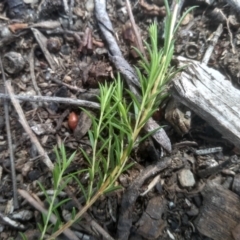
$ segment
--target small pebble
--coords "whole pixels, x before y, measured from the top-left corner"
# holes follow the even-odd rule
[[[73,130],[75,129],[78,123],[78,116],[75,112],[71,112],[69,115],[68,120],[68,124],[70,129]]]
[[[70,76],[66,75],[63,80],[65,82],[71,82],[72,80],[72,78]]]
[[[64,55],[69,55],[71,51],[70,46],[68,45],[62,45],[61,49],[61,53]]]
[[[235,175],[232,185],[232,191],[240,196],[240,174],[236,174],[238,175]]]
[[[226,178],[222,185],[224,187],[222,188],[229,189],[230,189],[232,185],[233,181],[233,177],[230,176],[226,177]]]
[[[184,18],[182,22],[181,23],[182,26],[184,26],[188,24],[189,24],[189,22],[193,20],[193,15],[189,13],[184,17]]]
[[[7,52],[3,57],[2,63],[5,70],[6,71],[10,74],[16,74],[18,73],[24,68],[25,62],[21,54],[16,52]]]
[[[117,7],[121,7],[125,6],[125,1],[123,0],[116,0],[116,5]]]
[[[188,169],[184,169],[178,174],[178,178],[180,183],[182,187],[193,187],[195,185],[195,181],[193,173]]]
[[[27,175],[30,181],[34,181],[38,179],[41,175],[41,172],[39,170],[35,169],[33,170],[27,173],[29,174]]]
[[[29,210],[20,210],[22,211],[12,213],[11,218],[15,219],[16,220],[20,220],[25,221],[30,220],[33,216],[33,212]]]
[[[169,209],[171,209],[175,208],[175,203],[173,202],[169,202],[168,206],[169,204]]]
[[[59,39],[57,38],[52,38],[54,37],[50,38],[47,40],[47,50],[48,48],[49,52],[54,53],[60,52],[59,51],[61,47],[61,43]]]
[[[192,203],[190,210],[189,210],[186,212],[188,216],[193,217],[198,215],[199,213],[199,209],[193,204]]]
[[[202,204],[202,200],[200,196],[195,196],[194,195],[193,200],[197,207],[200,207]]]
[[[87,0],[86,4],[85,5],[86,10],[89,12],[93,12],[94,8],[94,1],[92,0]]]

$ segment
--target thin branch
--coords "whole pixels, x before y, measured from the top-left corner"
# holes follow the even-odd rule
[[[16,174],[14,157],[12,145],[11,131],[10,126],[9,114],[8,101],[6,100],[5,99],[4,104],[5,120],[7,135],[9,152],[10,158],[11,168],[11,172],[13,191],[13,201],[14,207],[15,209],[19,208],[18,198],[17,197]],[[5,93],[7,92],[6,87],[6,82],[5,73],[3,67],[1,57],[0,59],[0,66],[2,74],[2,78],[5,85]]]
[[[208,64],[210,58],[216,44],[217,44],[218,40],[221,35],[223,31],[223,25],[221,24],[220,23],[217,29],[214,33],[214,35],[207,50],[204,55],[203,60],[202,58],[202,63]]]
[[[32,197],[27,191],[20,189],[18,189],[18,193],[32,205],[32,206],[43,214],[47,215],[48,213],[48,211]],[[75,240],[79,240],[79,239],[72,230],[68,229],[67,229],[62,232],[70,239]],[[52,213],[50,217],[50,221],[54,224],[58,221],[57,217]]]
[[[32,48],[29,56],[29,60],[30,74],[32,82],[34,89],[37,93],[40,97],[41,95],[41,93],[39,88],[37,84],[34,70],[34,52],[37,46],[37,44],[34,44]]]
[[[115,39],[114,35],[114,31],[110,20],[108,15],[106,11],[106,1],[104,0],[95,0],[95,13],[101,32],[103,35],[108,45],[109,53],[109,57],[110,59],[114,64],[118,71],[119,70],[124,77],[128,85],[130,90],[137,96],[139,96],[138,89],[137,91],[136,87],[140,87],[140,84],[137,76],[135,72],[135,71],[124,58],[122,55],[121,51]]]
[[[90,108],[99,109],[100,107],[101,106],[97,103],[85,100],[74,99],[70,98],[53,97],[45,96],[28,96],[16,95],[12,95],[15,99],[23,101],[34,102],[53,102],[65,104],[78,106]],[[6,99],[10,99],[10,97],[9,95],[0,93],[0,100],[1,98]]]
[[[83,93],[87,90],[80,88],[76,87],[78,86],[73,86],[63,82],[64,81],[61,81],[57,79],[54,78],[50,80],[52,81],[63,86],[65,86],[71,90],[76,92],[79,93]]]
[[[146,53],[143,46],[141,37],[137,28],[137,26],[134,19],[132,12],[131,7],[129,0],[126,0],[126,5],[128,13],[130,20],[134,33],[136,37],[138,48],[145,58],[147,58],[146,55]]]
[[[40,155],[42,155],[44,163],[48,166],[51,171],[53,170],[54,166],[49,157],[42,147],[37,138],[35,134],[34,134],[29,126],[25,117],[22,109],[18,101],[14,96],[14,94],[13,90],[11,86],[11,82],[10,81],[6,81],[5,85],[8,92],[10,96],[12,103],[15,108],[15,109],[19,116],[19,120],[27,134],[28,134],[31,140],[35,145]]]
[[[41,49],[44,55],[52,70],[55,71],[58,67],[52,55],[48,50],[46,46],[47,39],[38,29],[32,28],[31,29],[35,38],[39,45],[39,46]]]

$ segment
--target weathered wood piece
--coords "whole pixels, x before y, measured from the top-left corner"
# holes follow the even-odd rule
[[[167,203],[166,199],[165,199],[160,196],[156,196],[150,200],[145,211],[142,215],[140,219],[136,224],[137,229],[136,232],[140,235],[147,239],[155,239],[159,237],[162,233],[166,225],[166,223],[162,218],[162,214],[166,211],[167,207]]]
[[[181,57],[177,57],[181,66],[188,65],[183,72],[179,74],[173,79],[171,91],[174,98],[195,112],[199,116],[209,123],[213,127],[223,135],[223,137],[227,139],[237,147],[240,148],[240,96],[240,91],[233,86],[230,81],[225,78],[221,73],[209,67],[202,63]]]
[[[222,187],[222,186],[215,183],[210,180],[205,187],[202,192],[203,198],[203,205],[200,209],[200,213],[195,221],[195,225],[199,232],[204,235],[213,239],[214,240],[234,240],[232,232],[236,227],[240,221],[240,197],[231,191]]]

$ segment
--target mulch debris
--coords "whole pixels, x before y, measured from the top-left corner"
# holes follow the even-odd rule
[[[135,29],[136,26],[142,40],[148,41],[148,27],[155,19],[159,24],[159,39],[161,44],[164,36],[163,25],[165,13],[164,1],[149,0],[129,1],[134,23],[129,16],[129,7],[127,1],[119,0],[73,0],[69,1],[33,0],[5,0],[0,3],[0,45],[2,68],[0,86],[0,240],[21,239],[20,232],[24,233],[28,240],[41,238],[38,223],[42,222],[40,201],[47,210],[46,198],[36,181],[45,186],[51,197],[52,189],[51,170],[56,159],[53,148],[63,141],[67,152],[71,153],[81,148],[90,153],[91,147],[87,132],[92,126],[92,120],[80,107],[90,110],[93,116],[97,117],[99,106],[97,98],[99,91],[99,83],[112,82],[119,71],[133,93],[138,84],[134,70],[138,57],[132,47],[141,47]],[[200,109],[191,109],[173,95],[159,107],[145,130],[151,131],[160,125],[164,127],[152,138],[147,139],[136,148],[131,156],[131,160],[135,161],[135,165],[120,176],[118,182],[122,188],[101,197],[84,216],[82,220],[74,224],[71,228],[77,239],[120,239],[203,240],[240,240],[240,151],[235,139],[233,142],[211,121],[199,114]],[[180,16],[190,6],[199,6],[186,16],[177,33],[175,44],[175,57],[180,56],[203,63],[223,74],[236,90],[240,89],[239,51],[240,45],[239,19],[240,6],[237,1],[203,0],[182,0]],[[69,221],[73,208],[80,209],[84,203],[84,199],[78,186],[70,183],[70,192],[60,192],[59,201],[70,197],[70,201],[64,204],[60,210],[62,222]],[[81,151],[77,151],[75,159],[66,172],[70,173],[87,166]],[[78,176],[82,184],[87,184],[87,176],[82,173]],[[57,239],[72,239],[61,234]],[[11,140],[10,147],[8,141],[9,133]],[[14,159],[14,170],[11,163]],[[19,105],[13,99],[18,99]]]

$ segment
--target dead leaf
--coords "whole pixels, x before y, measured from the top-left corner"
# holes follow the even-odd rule
[[[8,28],[12,31],[10,32],[16,33],[16,31],[28,28],[28,24],[24,23],[13,23],[15,24],[8,25]]]

